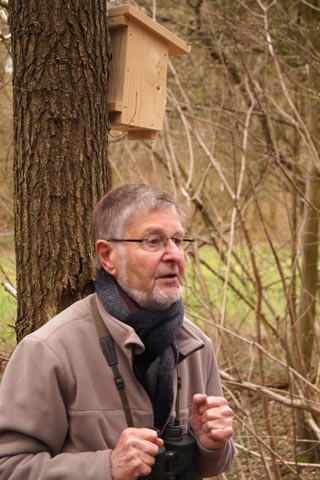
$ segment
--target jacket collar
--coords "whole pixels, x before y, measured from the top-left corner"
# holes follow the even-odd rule
[[[179,332],[177,340],[178,340],[179,352],[179,364],[183,360],[188,356],[197,351],[204,348],[204,343],[194,332],[190,327],[191,322],[189,320],[185,319],[181,328]]]
[[[138,354],[142,353],[145,348],[143,343],[132,327],[125,324],[109,314],[102,305],[97,296],[96,297],[98,310],[111,335],[120,348],[127,356],[131,357],[132,351]],[[177,339],[179,350],[179,363],[191,354],[203,348],[204,344],[203,342],[194,332],[189,326],[190,322],[188,320],[184,320],[183,324],[179,331]]]

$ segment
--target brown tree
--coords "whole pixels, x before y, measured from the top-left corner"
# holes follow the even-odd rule
[[[15,243],[17,270],[18,309],[16,331],[18,340],[44,323],[55,314],[92,290],[93,269],[92,262],[93,249],[90,228],[90,212],[94,203],[108,189],[107,131],[108,36],[107,31],[107,0],[54,0],[50,1],[32,0],[10,0],[9,5],[13,65],[14,119],[15,232]]]

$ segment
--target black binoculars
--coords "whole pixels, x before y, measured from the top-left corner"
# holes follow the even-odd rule
[[[194,438],[187,434],[183,436],[180,422],[176,421],[167,425],[162,437],[164,441],[164,446],[160,448],[155,460],[155,464],[153,465],[151,474],[146,477],[139,477],[150,480],[195,480],[199,479],[199,475],[196,470],[194,464],[194,460],[196,448],[196,442]]]

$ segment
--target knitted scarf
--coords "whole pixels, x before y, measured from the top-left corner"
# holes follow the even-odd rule
[[[133,364],[135,376],[148,393],[153,406],[155,427],[161,429],[168,417],[173,400],[173,377],[174,369],[178,361],[179,352],[176,342],[177,335],[183,320],[184,309],[181,300],[176,301],[167,309],[163,311],[152,312],[141,309],[138,305],[133,306],[131,299],[125,300],[126,295],[121,289],[112,276],[103,269],[99,270],[96,281],[96,292],[100,301],[109,314],[126,324],[131,326],[144,344],[145,350],[142,354],[134,355]]]

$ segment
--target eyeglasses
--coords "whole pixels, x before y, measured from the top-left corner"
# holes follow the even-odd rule
[[[184,250],[188,246],[196,240],[192,238],[172,237],[167,237],[159,235],[151,235],[145,237],[142,239],[116,239],[114,238],[110,239],[106,239],[106,241],[113,242],[132,242],[141,243],[142,247],[147,251],[153,252],[157,252],[165,248],[167,244],[168,240],[171,240],[180,251]]]

